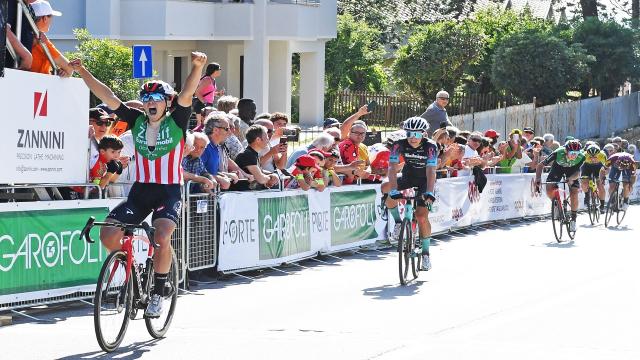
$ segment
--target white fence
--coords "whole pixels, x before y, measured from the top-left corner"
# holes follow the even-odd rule
[[[493,129],[503,134],[508,134],[511,129],[517,128],[521,129],[527,126],[534,128],[536,134],[553,133],[558,140],[570,135],[579,138],[607,138],[613,133],[622,131],[640,125],[640,91],[629,95],[606,100],[602,100],[598,97],[572,102],[555,104],[542,107],[536,107],[532,104],[519,105],[510,107],[477,113],[454,116],[450,118],[451,122],[461,129],[483,131]]]

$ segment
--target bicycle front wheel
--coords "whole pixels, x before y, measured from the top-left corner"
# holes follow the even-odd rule
[[[408,219],[404,219],[401,228],[397,247],[398,251],[399,267],[399,276],[401,285],[406,285],[408,282],[408,274],[410,265],[411,257],[412,236],[411,223]]]
[[[563,215],[561,207],[556,198],[553,198],[551,206],[551,216],[554,233],[557,242],[561,242],[563,229],[564,213]]]
[[[172,261],[171,268],[168,275],[167,281],[163,290],[164,296],[164,301],[163,306],[164,310],[162,315],[158,318],[145,318],[145,324],[150,335],[154,338],[160,338],[164,336],[168,330],[174,315],[179,289],[179,279],[177,258],[174,252],[172,250]],[[150,277],[153,283],[153,273],[152,271]],[[150,289],[154,288],[152,283]]]
[[[596,225],[594,224],[598,221],[597,218],[598,210],[595,199],[595,193],[591,190],[589,190],[590,200],[588,204],[587,213],[588,211],[589,218],[591,225]]]
[[[123,339],[127,329],[129,321],[129,315],[132,305],[133,292],[131,278],[127,282],[126,275],[126,254],[122,251],[116,251],[109,255],[102,267],[99,277],[94,298],[94,324],[97,341],[102,349],[107,352],[111,352],[118,348]]]
[[[419,234],[417,224],[414,220],[413,227],[415,231],[412,235],[412,252],[411,256],[412,260],[412,269],[413,279],[417,279],[419,275],[419,270],[422,265],[422,251],[415,251],[422,248],[422,243],[419,243],[420,239],[414,235]]]
[[[612,220],[613,212],[617,210],[617,191],[613,191],[611,194],[607,203],[607,207],[605,215],[605,227],[608,227],[611,220]]]

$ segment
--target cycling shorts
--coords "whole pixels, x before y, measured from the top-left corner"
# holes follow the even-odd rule
[[[165,184],[143,183],[135,182],[131,189],[128,198],[111,211],[106,218],[110,219],[114,219],[120,222],[130,224],[139,224],[151,213],[153,213],[152,220],[153,221],[159,218],[165,218],[171,220],[178,226],[182,207],[181,185],[177,184]]]
[[[561,166],[554,162],[546,180],[548,182],[558,182],[562,180],[563,176],[568,179],[575,174],[580,171],[580,165],[569,167],[565,167]],[[579,188],[579,184],[578,181],[573,181],[570,185],[570,187]]]
[[[604,164],[600,163],[592,164],[584,163],[581,168],[581,176],[584,177],[589,178],[593,177],[597,179],[599,178],[599,174]]]
[[[622,181],[624,181],[630,183],[633,172],[631,169],[627,169],[623,170],[619,169],[614,166],[612,166],[609,173],[608,179],[611,180],[619,180],[621,175],[622,175]]]
[[[427,179],[418,177],[407,177],[399,176],[397,179],[397,186],[398,186],[397,190],[403,190],[415,187],[419,188],[418,189],[418,194],[424,194],[427,190]],[[426,201],[421,197],[416,198],[416,207],[426,207]]]

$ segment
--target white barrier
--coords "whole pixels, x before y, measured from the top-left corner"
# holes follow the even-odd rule
[[[222,193],[219,199],[220,218],[218,270],[224,272],[269,267],[314,256],[319,253],[328,253],[368,245],[387,238],[386,222],[381,220],[379,207],[381,198],[380,185],[361,185],[327,189],[323,192],[305,191]],[[544,192],[535,193],[535,174],[505,174],[501,175],[487,175],[487,184],[480,194],[471,176],[454,178],[439,179],[436,184],[436,199],[429,217],[434,235],[480,223],[550,214],[551,203]],[[640,183],[636,182],[631,199],[640,199]],[[583,196],[580,192],[581,208]],[[404,209],[399,206],[401,216]]]
[[[5,77],[0,79],[0,108],[4,111],[0,123],[0,161],[3,165],[3,170],[0,174],[0,183],[68,183],[81,184],[87,182],[88,157],[88,116],[89,92],[81,79],[65,78],[10,69],[6,69]]]

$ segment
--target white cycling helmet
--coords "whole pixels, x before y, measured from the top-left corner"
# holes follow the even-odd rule
[[[428,123],[424,118],[416,116],[417,117],[413,117],[409,118],[403,122],[403,130],[408,131],[426,131],[430,128]]]

